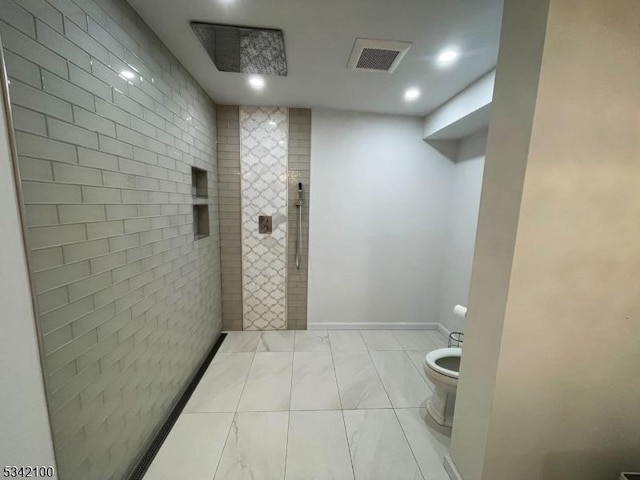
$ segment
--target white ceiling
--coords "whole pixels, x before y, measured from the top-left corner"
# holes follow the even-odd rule
[[[295,107],[321,107],[373,112],[423,115],[438,106],[492,68],[496,62],[503,0],[128,0],[133,6],[218,104],[277,105]],[[198,21],[256,27],[278,28],[284,31],[288,70],[287,77],[268,76],[264,91],[256,92],[247,85],[247,75],[218,71],[190,28],[189,21]],[[347,69],[346,65],[356,37],[373,38],[413,42],[413,45],[394,73],[356,71]],[[462,53],[460,61],[446,69],[439,69],[434,62],[438,52],[448,46],[456,46]],[[404,89],[417,85],[422,91],[421,97],[413,103],[403,101]]]

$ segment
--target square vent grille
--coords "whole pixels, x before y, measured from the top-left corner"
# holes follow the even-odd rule
[[[392,73],[395,70],[400,62],[411,46],[411,43],[406,42],[366,39],[358,38],[355,42],[348,64],[348,68],[357,70],[380,71]]]

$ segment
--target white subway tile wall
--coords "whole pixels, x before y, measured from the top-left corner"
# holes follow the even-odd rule
[[[48,397],[60,477],[66,480],[123,480],[222,329],[215,105],[125,0],[0,0],[0,30],[9,78],[33,275],[39,313]],[[194,242],[190,167],[208,170],[210,226],[211,236]]]

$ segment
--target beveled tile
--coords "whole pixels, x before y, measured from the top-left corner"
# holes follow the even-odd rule
[[[348,480],[353,479],[353,474],[342,411],[303,411],[291,412],[289,426],[286,469],[286,479],[291,480]]]
[[[187,413],[200,412],[235,412],[255,353],[217,353],[198,385],[183,411]]]
[[[435,349],[435,347],[430,340],[425,330],[399,330],[392,333],[405,350],[428,350]]]
[[[255,354],[238,407],[238,411],[284,411],[289,410],[293,357],[293,352],[260,352]]]
[[[334,330],[328,332],[330,342],[331,350],[336,351],[355,351],[368,350],[359,331]]]
[[[331,352],[294,352],[292,388],[291,393],[291,410],[328,410],[341,408]]]
[[[257,331],[243,331],[241,332],[228,332],[226,337],[218,351],[220,353],[255,352],[261,337],[261,332]]]
[[[182,414],[179,418],[154,459],[145,475],[143,480],[174,480],[178,478],[188,478],[192,480],[211,480],[220,459],[234,415],[233,413],[208,413],[204,414]]]
[[[391,331],[373,330],[365,331],[360,332],[369,351],[370,350],[402,350],[402,347]]]
[[[355,480],[424,480],[394,412],[390,409],[382,410],[347,410],[343,412],[345,421],[349,446],[355,474]]]
[[[417,409],[399,409],[395,410],[397,416],[424,477],[433,480],[449,480],[448,475],[444,469],[443,462],[444,457],[449,451],[451,429],[439,426],[429,417],[424,408]]]
[[[292,330],[286,330],[282,331],[263,331],[257,349],[258,352],[293,352],[294,338],[295,332]]]
[[[391,404],[368,352],[350,351],[332,351],[342,408],[345,409],[390,408]]]
[[[328,334],[326,330],[295,330],[295,345],[294,347],[296,352],[312,352],[329,351],[330,347]]]
[[[238,412],[235,417],[230,430],[214,480],[275,480],[284,479],[286,449],[289,412]]]
[[[431,390],[417,371],[414,365],[405,352],[387,351],[371,351],[370,353],[374,364],[394,408],[420,407],[424,405],[425,401],[432,394]]]

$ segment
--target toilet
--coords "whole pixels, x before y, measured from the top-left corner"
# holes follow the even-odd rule
[[[424,369],[427,376],[435,386],[435,390],[432,396],[428,399],[426,407],[428,413],[438,424],[446,426],[452,426],[459,372],[462,348],[442,348],[430,352],[426,355]]]

